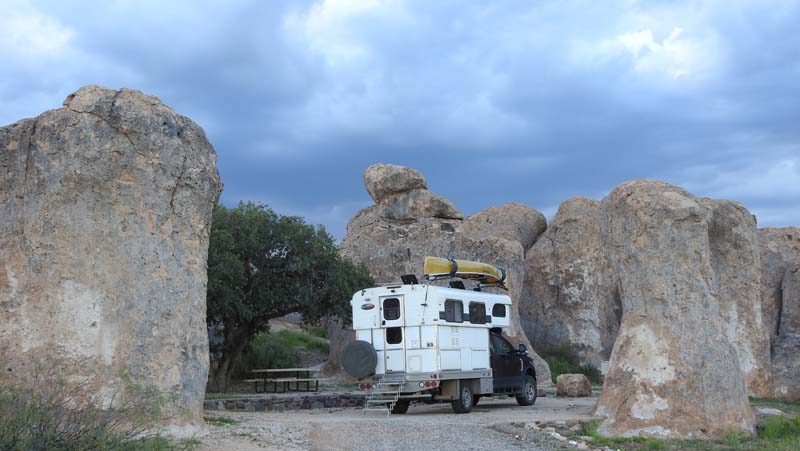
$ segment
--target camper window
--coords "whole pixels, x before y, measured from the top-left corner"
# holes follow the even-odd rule
[[[475,324],[486,324],[486,309],[484,303],[475,303],[473,302],[469,304],[469,317],[470,323]]]
[[[463,322],[463,304],[461,301],[453,300],[446,300],[445,305],[445,321],[450,322],[455,322],[459,323]]]
[[[387,344],[400,344],[402,341],[402,327],[391,327],[386,329],[386,340]]]
[[[400,303],[399,299],[395,298],[391,298],[383,300],[384,320],[396,320],[400,318]]]
[[[505,305],[501,304],[495,304],[492,309],[492,316],[495,317],[506,317],[506,310]]]

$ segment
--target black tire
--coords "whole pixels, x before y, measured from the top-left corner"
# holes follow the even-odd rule
[[[517,396],[516,400],[520,406],[530,406],[534,404],[537,398],[537,387],[536,380],[531,374],[526,374],[523,379],[522,391],[521,396]]]
[[[452,407],[455,413],[460,414],[470,413],[474,405],[474,399],[472,391],[467,384],[462,384],[460,388],[459,396],[457,400],[451,402]]]
[[[361,378],[370,376],[375,373],[377,362],[377,353],[372,344],[368,342],[360,340],[356,340],[348,344],[345,348],[341,356],[342,367],[348,374],[356,378]]]
[[[396,401],[391,411],[392,414],[403,414],[407,413],[408,410],[410,405],[410,401],[408,400],[400,400]]]
[[[478,405],[479,402],[481,398],[481,395],[474,395],[473,398],[473,407]]]

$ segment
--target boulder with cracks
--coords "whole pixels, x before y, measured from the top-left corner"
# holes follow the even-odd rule
[[[164,396],[163,412],[167,424],[192,427],[202,424],[202,409],[208,366],[208,343],[205,319],[206,261],[211,213],[221,188],[213,149],[200,126],[178,114],[155,97],[128,88],[116,91],[89,85],[68,96],[62,108],[0,128],[0,355],[3,376],[24,379],[34,370],[31,362],[63,360],[66,369],[81,361],[80,369],[67,377],[84,381],[105,402],[131,395],[132,386],[154,388]]]

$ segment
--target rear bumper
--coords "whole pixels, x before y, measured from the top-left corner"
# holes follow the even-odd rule
[[[429,396],[431,392],[439,388],[442,381],[457,380],[483,380],[484,384],[488,381],[491,387],[492,373],[490,369],[485,370],[461,371],[447,371],[436,373],[400,373],[378,374],[360,381],[360,384],[390,384],[398,388],[403,398],[410,397],[422,397]]]

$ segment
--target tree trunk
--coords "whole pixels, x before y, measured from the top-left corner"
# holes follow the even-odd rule
[[[213,389],[218,392],[224,392],[227,388],[231,379],[232,373],[235,367],[235,362],[238,362],[244,350],[252,337],[252,333],[253,327],[248,324],[235,327],[231,324],[225,324],[224,335],[224,342],[219,364],[214,371],[212,379]]]

